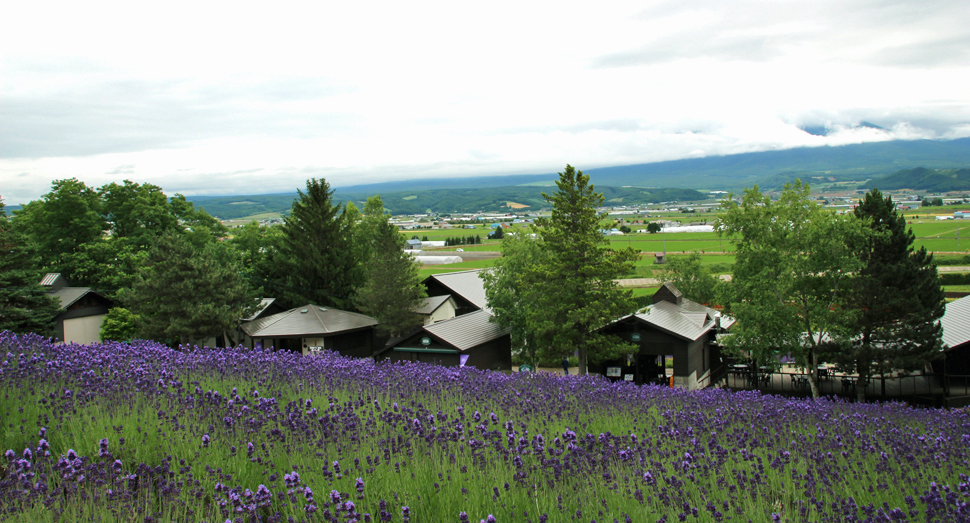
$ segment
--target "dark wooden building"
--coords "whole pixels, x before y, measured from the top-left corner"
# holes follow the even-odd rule
[[[260,318],[240,324],[245,336],[243,345],[252,348],[273,348],[310,355],[321,350],[334,351],[346,356],[357,357],[371,357],[376,343],[384,343],[375,335],[374,328],[378,323],[375,319],[365,315],[316,305],[310,304]]]
[[[490,370],[511,370],[511,338],[509,329],[503,329],[488,320],[493,316],[486,310],[480,310],[424,326],[412,334],[391,342],[374,357],[379,360],[385,359],[393,361],[412,361],[437,364],[447,366],[468,366]]]
[[[113,301],[102,294],[87,287],[71,287],[66,279],[59,273],[49,273],[42,279],[41,284],[49,294],[60,302],[61,310],[53,319],[54,325],[55,337],[62,341],[82,344],[99,342],[101,325],[110,308],[113,307]]]
[[[733,321],[716,310],[686,299],[674,286],[667,283],[653,296],[653,304],[633,314],[623,317],[603,328],[601,332],[614,335],[638,347],[637,353],[617,360],[603,362],[589,366],[589,372],[603,374],[613,379],[622,379],[639,383],[668,383],[671,376],[674,381],[674,385],[690,389],[702,388],[709,385],[713,373],[722,366],[720,351],[715,339],[716,334],[730,327]]]

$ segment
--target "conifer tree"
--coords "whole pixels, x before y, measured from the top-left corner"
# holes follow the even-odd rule
[[[597,333],[596,329],[632,312],[635,307],[631,292],[620,288],[615,280],[620,275],[631,271],[637,253],[629,248],[619,251],[609,248],[609,240],[601,234],[599,221],[603,218],[596,210],[604,201],[604,195],[596,192],[587,175],[568,164],[557,182],[557,192],[552,195],[542,194],[546,201],[552,204],[552,217],[537,220],[549,256],[545,262],[530,267],[524,276],[526,284],[536,286],[536,298],[546,314],[534,322],[538,344],[561,351],[560,356],[571,355],[575,350],[579,358],[579,374],[585,374],[588,360],[599,361],[616,357],[634,348],[614,337]]]
[[[23,235],[15,231],[5,215],[3,203],[0,199],[0,331],[8,330],[18,333],[26,333],[31,332],[47,336],[53,333],[53,318],[59,309],[58,301],[45,293],[45,289],[39,285],[43,273],[35,253]]]
[[[839,357],[840,362],[858,373],[857,395],[860,400],[864,400],[866,386],[875,372],[886,373],[896,370],[912,371],[921,370],[931,361],[942,356],[942,328],[939,321],[945,310],[944,295],[932,257],[924,247],[914,251],[914,233],[906,228],[905,218],[897,213],[891,196],[885,196],[877,189],[872,189],[855,209],[855,216],[866,221],[873,232],[862,245],[859,256],[865,265],[852,280],[850,304],[858,311],[856,335]]]
[[[282,236],[274,258],[276,273],[274,282],[267,282],[267,291],[273,293],[291,306],[299,306],[309,303],[332,306],[338,308],[350,308],[352,295],[363,279],[359,249],[354,248],[353,243],[355,222],[333,202],[331,186],[323,179],[311,179],[307,181],[306,192],[300,192],[282,226]]]
[[[358,236],[368,243],[365,250],[368,256],[364,263],[365,282],[354,295],[354,302],[360,311],[379,320],[378,330],[391,335],[402,335],[412,328],[421,324],[421,318],[414,312],[427,296],[418,273],[419,264],[404,250],[405,240],[385,214],[382,202],[379,196],[368,198],[361,227],[364,231]]]

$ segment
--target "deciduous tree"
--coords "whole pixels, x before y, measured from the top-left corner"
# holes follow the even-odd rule
[[[805,368],[813,396],[819,397],[816,369],[823,351],[838,350],[837,342],[851,338],[858,312],[846,306],[849,288],[848,279],[864,265],[856,255],[858,247],[867,234],[862,222],[852,215],[840,216],[821,208],[809,198],[809,187],[798,181],[786,185],[777,202],[761,192],[757,186],[745,191],[739,204],[730,195],[722,202],[726,210],[715,226],[719,234],[736,237],[736,259],[727,310],[737,321],[725,343],[729,350],[750,355],[763,364],[774,365],[782,355],[790,354]]]

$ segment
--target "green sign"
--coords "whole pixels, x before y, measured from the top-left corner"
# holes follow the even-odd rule
[[[630,339],[634,342],[639,342],[641,339],[641,334],[639,333],[632,333]]]
[[[532,372],[532,370],[533,370],[531,366],[527,364],[526,364],[519,366],[518,372],[522,373],[527,372]]]
[[[422,345],[427,346],[431,344],[431,339],[428,337],[422,337],[421,340],[420,339]]]

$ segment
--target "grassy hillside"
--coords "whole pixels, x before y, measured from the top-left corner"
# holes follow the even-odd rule
[[[863,186],[867,189],[876,188],[883,190],[891,190],[910,189],[920,191],[945,192],[956,191],[970,191],[970,169],[966,168],[958,169],[949,169],[933,170],[920,167],[918,168],[898,171],[888,176],[871,180]]]

